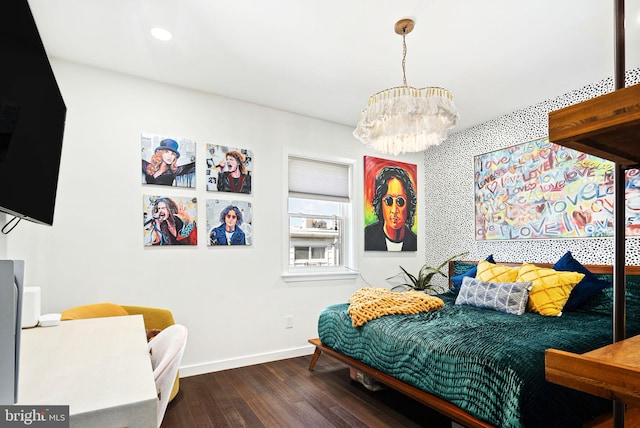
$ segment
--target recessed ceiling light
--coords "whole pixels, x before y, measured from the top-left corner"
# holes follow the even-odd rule
[[[155,27],[150,30],[152,36],[157,39],[162,41],[166,41],[171,40],[172,36],[172,34],[167,30],[159,27]]]

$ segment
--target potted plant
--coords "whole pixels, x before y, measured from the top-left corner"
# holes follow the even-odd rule
[[[404,282],[393,287],[392,291],[405,291],[410,289],[418,291],[435,291],[435,285],[431,283],[435,276],[438,275],[448,279],[448,275],[441,270],[450,262],[469,253],[465,252],[453,256],[449,258],[436,267],[428,266],[426,264],[422,266],[417,275],[417,276],[410,273],[401,266],[399,266],[402,272],[394,276],[386,279],[389,280],[401,276]]]

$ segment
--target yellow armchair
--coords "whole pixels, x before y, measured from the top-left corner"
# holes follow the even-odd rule
[[[132,306],[122,305],[121,307],[130,315],[135,315],[139,314],[143,316],[145,328],[146,330],[157,329],[161,330],[175,323],[172,312],[166,309],[137,306]]]
[[[105,317],[113,316],[142,315],[146,331],[147,330],[157,329],[161,330],[175,323],[172,312],[166,309],[149,307],[137,306],[119,305],[112,303],[106,302],[79,306],[62,311],[61,321],[68,320]],[[173,400],[179,391],[179,374],[178,372],[170,396],[169,401]]]

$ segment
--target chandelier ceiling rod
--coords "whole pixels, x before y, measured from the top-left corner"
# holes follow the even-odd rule
[[[410,33],[413,29],[415,25],[414,21],[410,19],[402,19],[395,24],[395,32],[403,37],[403,55],[402,62],[403,78],[404,86],[407,87],[409,86],[407,82],[406,73],[406,56],[407,52],[406,39],[406,35]]]

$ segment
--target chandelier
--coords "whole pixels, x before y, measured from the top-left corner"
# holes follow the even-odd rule
[[[448,90],[438,87],[415,88],[407,84],[405,64],[407,50],[405,37],[413,30],[415,23],[410,19],[402,19],[395,24],[395,32],[403,37],[403,52],[402,65],[404,85],[383,90],[370,97],[366,108],[362,111],[361,118],[353,134],[356,138],[376,151],[387,154],[394,154],[423,151],[429,147],[439,144],[447,138],[448,130],[456,125],[459,115],[453,101],[453,96]]]

